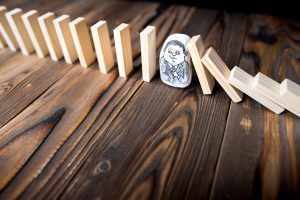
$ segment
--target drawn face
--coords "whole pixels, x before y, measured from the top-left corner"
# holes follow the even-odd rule
[[[169,45],[166,49],[164,53],[164,59],[169,63],[173,65],[177,65],[183,62],[184,62],[184,58],[185,56],[181,47],[177,45]]]

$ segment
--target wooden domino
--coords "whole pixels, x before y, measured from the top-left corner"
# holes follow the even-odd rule
[[[280,85],[280,93],[281,99],[284,99],[291,107],[296,109],[300,114],[300,85],[299,85],[292,81],[288,79],[285,79]]]
[[[201,60],[202,62],[213,76],[219,83],[221,86],[232,100],[232,101],[236,103],[241,101],[242,99],[243,94],[228,82],[229,74],[230,76],[230,71],[229,69],[219,56],[212,47],[207,50],[205,54],[202,58]]]
[[[48,53],[48,49],[44,38],[38,22],[38,13],[36,10],[32,10],[22,15],[22,19],[26,29],[28,33],[35,50],[38,56],[42,58],[46,56]]]
[[[126,77],[132,72],[133,68],[133,62],[132,51],[130,33],[129,25],[124,23],[123,23],[113,30],[114,37],[116,53],[118,66],[119,74],[122,77]]]
[[[72,36],[79,59],[80,63],[82,67],[88,67],[95,59],[95,54],[93,50],[91,39],[89,34],[89,30],[85,19],[81,17],[80,17],[69,23],[69,25]]]
[[[0,31],[0,48],[4,48],[6,45],[6,43]]]
[[[53,20],[53,21],[57,36],[65,59],[66,63],[71,64],[78,59],[78,57],[73,40],[69,25],[70,21],[70,17],[67,15],[63,15]]]
[[[254,77],[253,77],[249,74],[243,70],[238,67],[234,67],[231,71],[228,81],[231,84],[247,95],[266,107],[277,114],[279,114],[284,111],[284,108],[275,103],[263,95],[253,88],[254,82]]]
[[[110,40],[107,23],[106,21],[99,21],[91,27],[92,36],[93,40],[99,67],[101,73],[107,73],[112,69],[114,65],[114,61],[113,52]]]
[[[156,28],[153,26],[147,26],[140,34],[141,53],[142,63],[142,76],[144,81],[149,82],[150,82],[156,73]]]
[[[34,51],[34,48],[30,38],[27,32],[24,24],[22,20],[22,15],[23,13],[21,9],[20,8],[16,8],[6,13],[5,14],[7,18],[9,24],[13,32],[16,39],[21,50],[24,55],[28,55]]]
[[[203,56],[205,49],[203,41],[200,35],[199,35],[192,37],[188,44],[187,44],[189,52],[191,56],[194,67],[204,95],[212,94],[213,88],[214,88],[215,82],[213,77],[207,69],[202,65],[201,58]]]
[[[9,25],[9,24],[5,15],[5,14],[7,11],[6,7],[2,6],[0,6],[0,33],[2,34],[3,38],[8,46],[12,51],[17,51],[19,48],[19,46],[11,28]]]
[[[290,95],[294,92],[290,92],[291,90],[284,89],[287,88],[285,82],[283,82],[282,87],[282,93],[281,90],[281,84],[261,73],[259,73],[255,76],[254,83],[254,88],[263,95],[284,108],[291,112],[300,117],[300,109],[296,106],[300,103],[295,104],[291,98],[296,97]],[[281,94],[285,94],[286,95],[281,95]]]
[[[62,49],[61,48],[59,43],[58,38],[56,34],[54,26],[53,21],[55,18],[54,13],[50,12],[49,12],[37,18],[39,23],[46,42],[50,55],[51,59],[55,61],[57,61],[63,57]]]

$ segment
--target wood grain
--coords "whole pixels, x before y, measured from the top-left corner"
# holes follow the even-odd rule
[[[39,13],[54,12],[57,16],[68,14],[70,18],[85,17],[89,27],[100,20],[107,20],[109,36],[114,50],[113,29],[121,23],[127,23],[131,25],[133,72],[127,79],[119,78],[116,67],[106,74],[101,74],[96,63],[84,70],[79,64],[68,65],[63,62],[54,62],[47,58],[41,60],[33,55],[27,57],[19,53],[15,54],[7,48],[0,50],[0,199],[161,199],[298,199],[299,177],[299,160],[300,126],[299,119],[287,111],[278,117],[247,97],[241,104],[230,104],[230,99],[217,83],[211,96],[204,96],[196,77],[185,90],[168,87],[161,82],[158,76],[154,76],[150,84],[142,80],[139,33],[150,24],[157,28],[156,49],[158,53],[167,35],[178,32],[185,33],[191,36],[201,34],[206,48],[212,46],[230,67],[238,65],[252,75],[261,71],[279,82],[287,78],[299,84],[299,45],[300,21],[262,15],[232,13],[175,5],[168,6],[157,3],[97,0],[90,1],[56,0],[51,1],[37,0],[3,0],[2,4],[11,9],[19,7],[25,11],[36,9]]]

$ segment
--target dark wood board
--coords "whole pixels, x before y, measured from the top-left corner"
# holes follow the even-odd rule
[[[203,96],[198,79],[194,78],[191,85],[185,89],[177,89],[164,85],[157,74],[150,83],[143,82],[141,76],[139,32],[149,24],[157,26],[157,54],[168,35],[178,32],[185,33],[191,36],[199,34],[204,38],[206,47],[213,46],[230,68],[237,65],[253,75],[260,71],[280,82],[286,77],[300,84],[300,21],[267,15],[231,13],[179,5],[164,6],[158,3],[95,0],[91,1],[77,0],[50,1],[38,0],[5,0],[1,3],[9,8],[20,7],[25,12],[35,8],[41,14],[50,11],[57,15],[68,14],[73,19],[81,16],[86,18],[89,26],[100,20],[107,20],[111,39],[113,29],[122,22],[131,24],[131,36],[135,70],[128,78],[120,78],[116,67],[108,74],[100,74],[96,61],[89,69],[82,68],[77,61],[74,65],[67,65],[64,61],[54,62],[50,58],[40,59],[36,55],[24,56],[19,52],[15,54],[7,49],[0,50],[0,199],[282,199],[298,199],[299,178],[300,128],[300,119],[287,111],[280,115],[273,114],[255,101],[245,95],[242,103],[234,104],[217,83],[211,96]]]

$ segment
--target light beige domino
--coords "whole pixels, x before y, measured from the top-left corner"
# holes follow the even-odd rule
[[[21,50],[24,55],[28,55],[34,51],[34,48],[30,38],[28,34],[24,24],[22,20],[22,15],[23,13],[21,9],[20,8],[16,8],[10,11],[5,14],[7,18],[9,24],[13,32],[16,39]]]
[[[78,56],[76,51],[74,42],[73,41],[72,36],[69,25],[70,21],[70,17],[67,15],[63,15],[57,18],[53,21],[57,36],[65,59],[66,63],[71,64],[78,59]]]
[[[230,74],[230,70],[229,69],[219,56],[211,46],[206,52],[202,58],[201,61],[213,76],[219,83],[221,86],[232,100],[232,101],[236,103],[241,101],[242,99],[243,94],[237,89],[233,86],[229,84],[228,79]]]
[[[207,69],[202,65],[201,58],[203,56],[205,49],[203,41],[200,35],[199,35],[192,37],[190,41],[188,42],[187,46],[192,59],[193,64],[201,86],[204,95],[212,94],[213,89],[215,84],[215,81],[213,77]]]
[[[291,112],[300,117],[300,110],[293,103],[289,103],[289,102],[288,98],[285,98],[279,94],[281,94],[281,86],[279,83],[265,75],[261,73],[258,73],[255,77],[254,82],[254,86],[255,90],[259,92],[263,95],[279,105]],[[285,87],[283,82],[283,88]],[[288,97],[290,97],[289,94]]]
[[[0,31],[0,48],[5,48],[6,47],[6,43]]]
[[[297,108],[300,114],[300,85],[288,79],[286,79],[281,83],[280,90],[280,94],[281,98],[282,98],[289,103],[291,107]]]
[[[88,27],[85,19],[81,17],[79,17],[71,22],[69,25],[75,46],[79,59],[80,63],[82,67],[87,67],[91,64],[92,64],[95,59],[95,54],[93,49],[91,40]]]
[[[114,65],[114,61],[113,52],[110,40],[107,23],[106,21],[99,21],[91,27],[92,36],[93,40],[99,67],[101,73],[107,73],[112,69]]]
[[[32,10],[22,15],[22,19],[26,29],[28,33],[32,43],[36,52],[39,57],[44,58],[48,53],[48,49],[44,38],[38,22],[38,13],[36,10]]]
[[[155,76],[156,72],[156,28],[153,26],[147,26],[140,34],[141,53],[142,63],[142,76],[144,81],[149,82],[150,82],[153,77]]]
[[[119,74],[122,77],[126,77],[132,72],[133,68],[133,62],[132,51],[130,33],[129,25],[124,23],[123,23],[113,30],[115,45],[117,59]]]
[[[268,98],[263,95],[253,88],[254,81],[254,77],[253,77],[249,74],[243,70],[238,67],[234,67],[231,71],[228,81],[231,84],[247,95],[266,107],[277,114],[279,114],[284,111],[284,108],[275,103]]]
[[[57,61],[63,57],[62,49],[61,48],[59,43],[58,38],[56,34],[54,26],[53,21],[55,18],[54,13],[50,12],[49,12],[37,18],[41,29],[49,51],[51,59],[55,61]]]
[[[19,46],[11,28],[9,25],[9,24],[5,15],[5,14],[7,11],[6,7],[2,6],[0,6],[0,31],[6,43],[11,50],[16,52],[19,48]]]

